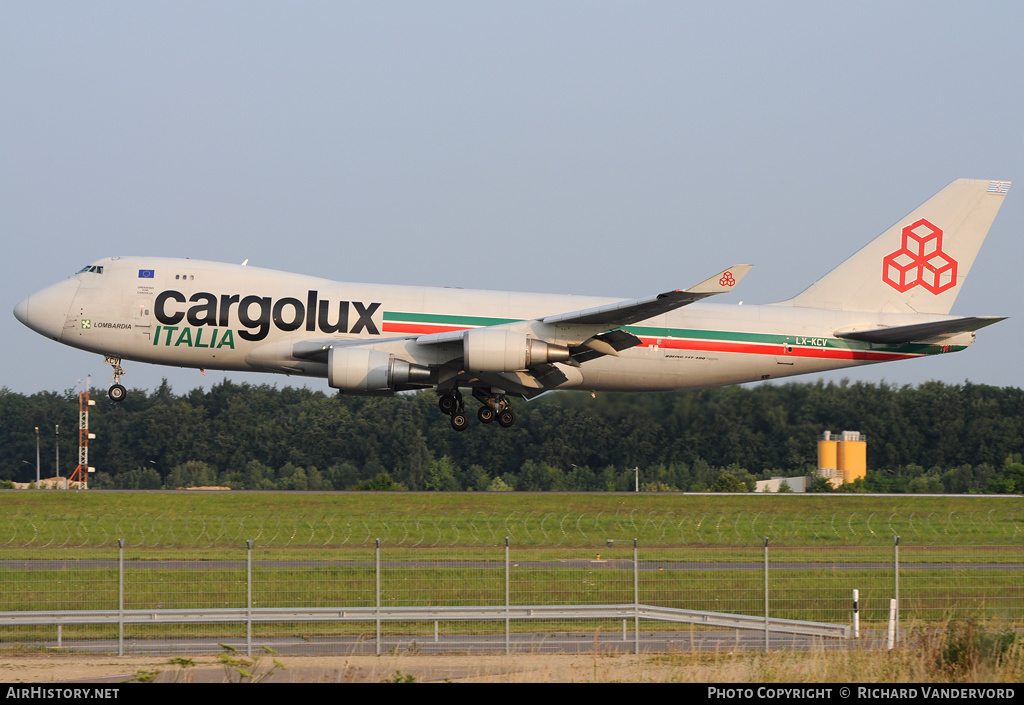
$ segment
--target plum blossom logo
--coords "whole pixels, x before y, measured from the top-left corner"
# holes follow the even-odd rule
[[[942,239],[943,231],[927,220],[921,219],[903,228],[901,248],[883,258],[882,280],[901,293],[905,292],[916,286],[921,286],[936,295],[956,286],[958,262],[942,251]]]
[[[731,271],[726,271],[723,275],[719,280],[719,284],[722,286],[726,286],[730,287],[734,286],[737,282]]]

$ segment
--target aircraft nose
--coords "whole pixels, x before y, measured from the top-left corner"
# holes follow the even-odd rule
[[[14,314],[17,319],[24,324],[28,325],[29,305],[29,299],[25,299],[16,305],[14,309]]]
[[[69,312],[79,285],[78,280],[70,279],[54,285],[34,294],[17,304],[14,310],[14,316],[26,326],[39,333],[55,340],[60,340]]]

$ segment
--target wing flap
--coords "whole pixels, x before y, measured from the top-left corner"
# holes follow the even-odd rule
[[[578,347],[572,348],[572,361],[578,364],[588,360],[607,355],[618,356],[620,351],[639,345],[641,341],[638,337],[624,330],[618,329],[589,338]]]

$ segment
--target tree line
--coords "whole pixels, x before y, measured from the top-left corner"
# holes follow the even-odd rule
[[[98,469],[89,481],[93,488],[148,489],[206,486],[272,490],[629,491],[636,485],[648,491],[750,491],[756,479],[813,474],[821,431],[858,430],[867,437],[868,478],[843,489],[873,492],[1024,493],[1024,391],[1010,387],[932,382],[914,386],[844,382],[769,384],[655,394],[553,394],[516,405],[517,423],[510,429],[474,424],[463,434],[452,431],[432,392],[384,397],[350,397],[302,388],[225,383],[176,395],[166,382],[154,391],[133,390],[125,402],[113,405],[102,390],[92,390],[90,464]],[[0,387],[0,480],[26,482],[36,479],[36,427],[40,428],[42,477],[53,477],[58,444],[63,478],[77,465],[78,393],[74,390],[23,395]]]

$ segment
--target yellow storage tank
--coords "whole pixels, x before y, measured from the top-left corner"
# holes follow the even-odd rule
[[[843,431],[843,439],[839,443],[837,463],[837,468],[840,472],[844,483],[850,483],[857,479],[866,477],[866,441],[860,433]]]
[[[824,476],[830,476],[823,471],[830,470],[834,472],[838,470],[838,442],[830,439],[830,433],[826,431],[818,443],[818,468],[820,473]]]
[[[835,488],[844,483],[852,482],[858,478],[866,478],[866,438],[857,431],[844,431],[840,434],[833,435],[830,431],[824,431],[818,442],[818,475],[829,479]]]

